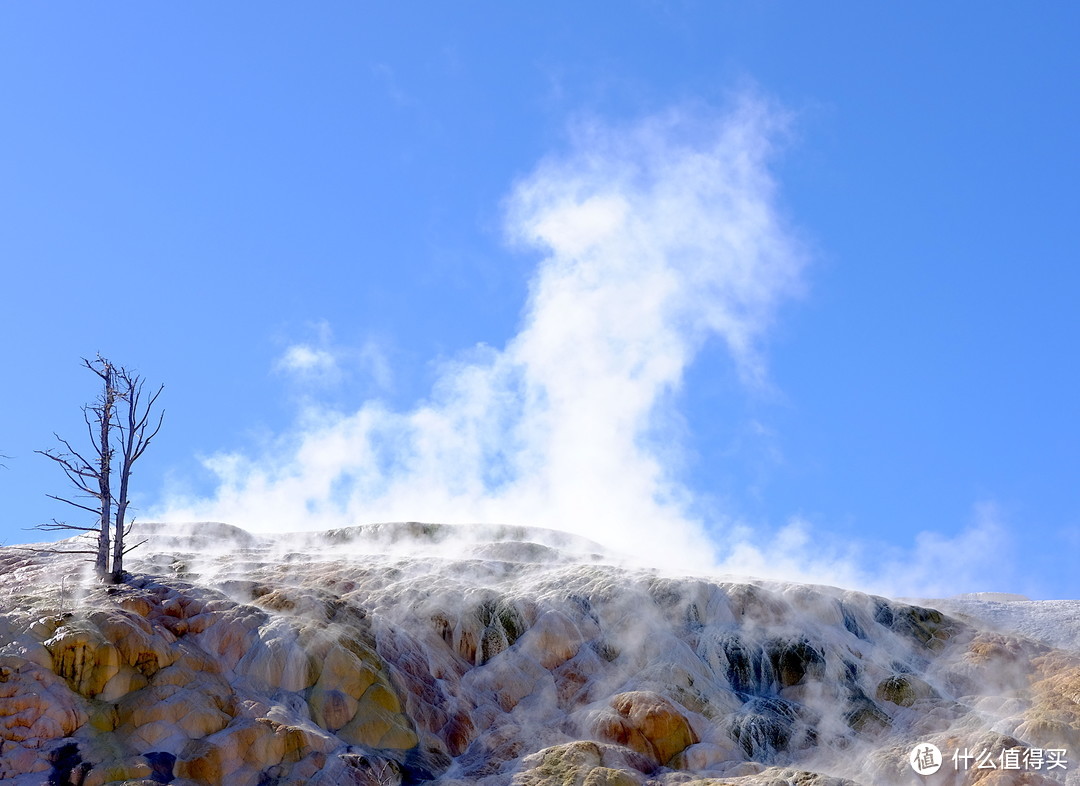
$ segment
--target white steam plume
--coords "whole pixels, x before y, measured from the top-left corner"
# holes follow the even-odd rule
[[[699,113],[673,111],[623,129],[594,124],[580,127],[568,153],[546,159],[515,187],[508,201],[507,230],[512,240],[543,248],[546,255],[533,277],[520,331],[500,350],[483,347],[444,369],[429,399],[402,413],[371,400],[350,414],[308,409],[296,430],[260,459],[220,454],[207,462],[221,481],[212,499],[172,501],[171,519],[226,521],[253,530],[290,530],[392,520],[529,524],[567,530],[686,569],[704,569],[717,564],[687,492],[660,458],[672,446],[657,443],[654,430],[704,340],[716,336],[726,345],[740,377],[751,386],[765,379],[759,344],[780,302],[797,290],[802,259],[778,217],[768,161],[781,118],[766,104],[746,99],[729,116],[702,118]],[[296,365],[319,359],[300,355],[284,361]]]

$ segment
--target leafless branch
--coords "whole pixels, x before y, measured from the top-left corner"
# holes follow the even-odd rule
[[[96,490],[90,484],[89,480],[100,480],[100,474],[87,464],[81,456],[74,454],[81,463],[72,462],[71,454],[54,453],[50,450],[35,452],[52,460],[58,464],[70,482],[78,489],[88,496],[100,498],[100,487]]]
[[[50,549],[33,548],[22,546],[12,546],[8,548],[35,553],[62,554],[90,554],[97,555],[97,549],[87,550]]]
[[[130,552],[148,542],[148,539],[145,539],[131,546],[126,547],[124,550],[125,555]]]
[[[60,521],[54,518],[51,522],[43,523],[37,525],[31,529],[46,531],[75,530],[89,532],[98,532],[98,527],[87,527],[75,525]]]

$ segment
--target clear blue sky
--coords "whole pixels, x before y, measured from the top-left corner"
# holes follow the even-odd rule
[[[5,371],[0,391],[1,539],[11,544],[41,538],[21,528],[68,513],[44,495],[65,492],[54,466],[32,451],[52,446],[52,432],[81,439],[79,408],[96,390],[78,358],[100,352],[165,385],[166,426],[134,476],[142,516],[190,513],[299,518],[282,500],[294,496],[311,521],[267,521],[266,526],[299,528],[393,515],[454,520],[509,516],[619,540],[619,505],[653,515],[652,537],[666,541],[665,527],[706,535],[724,569],[765,571],[902,592],[1015,591],[1038,597],[1080,597],[1080,445],[1079,90],[1077,5],[656,2],[411,4],[8,3],[0,8],[0,213]],[[767,139],[773,151],[753,164],[762,181],[737,186],[762,204],[783,249],[750,292],[749,350],[734,348],[724,300],[686,306],[702,278],[679,278],[683,298],[664,319],[674,345],[640,335],[639,302],[654,284],[646,230],[677,225],[690,234],[712,293],[734,281],[713,265],[708,226],[748,228],[745,219],[710,215],[723,198],[677,205],[682,225],[655,208],[688,148],[727,160]],[[604,239],[599,279],[585,285],[559,266],[579,252],[569,235],[609,219],[613,202],[583,200],[566,224],[544,225],[552,200],[595,194],[627,197],[630,252]],[[650,383],[596,375],[625,343],[636,362],[679,356]],[[546,464],[568,456],[604,471],[575,486]],[[640,550],[649,523],[629,523],[626,546]],[[559,407],[573,392],[575,362],[584,376],[580,405]],[[552,316],[556,293],[569,293],[566,324]],[[708,147],[736,126],[750,136]],[[619,179],[641,160],[645,176]],[[733,120],[749,103],[758,119]],[[705,184],[713,169],[684,175]]]

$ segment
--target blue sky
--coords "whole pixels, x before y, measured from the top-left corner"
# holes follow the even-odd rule
[[[65,492],[54,466],[32,451],[52,446],[52,433],[81,438],[80,407],[96,390],[78,358],[100,352],[165,385],[166,425],[134,476],[141,517],[220,516],[243,526],[292,529],[394,517],[471,521],[492,518],[563,527],[666,560],[912,594],[994,590],[1077,598],[1080,504],[1078,196],[1076,6],[1050,2],[1033,11],[1002,3],[872,5],[751,3],[327,4],[6,4],[0,11],[0,234],[7,371],[0,386],[2,541],[40,540],[22,528],[68,513],[44,495]]]

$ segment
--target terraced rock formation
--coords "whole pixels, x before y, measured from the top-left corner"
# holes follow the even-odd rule
[[[147,544],[131,557],[128,581],[109,588],[88,580],[78,557],[0,548],[0,780],[19,786],[46,784],[225,784],[237,786],[443,783],[531,786],[907,783],[1076,783],[1080,752],[1080,659],[1075,652],[925,607],[833,588],[714,578],[673,577],[621,565],[593,544],[559,533],[519,528],[472,528],[403,524],[284,536],[257,536],[220,524],[142,527]],[[1001,765],[992,769],[958,758],[926,778],[913,773],[907,755],[919,743],[933,743],[944,753],[985,751]]]

